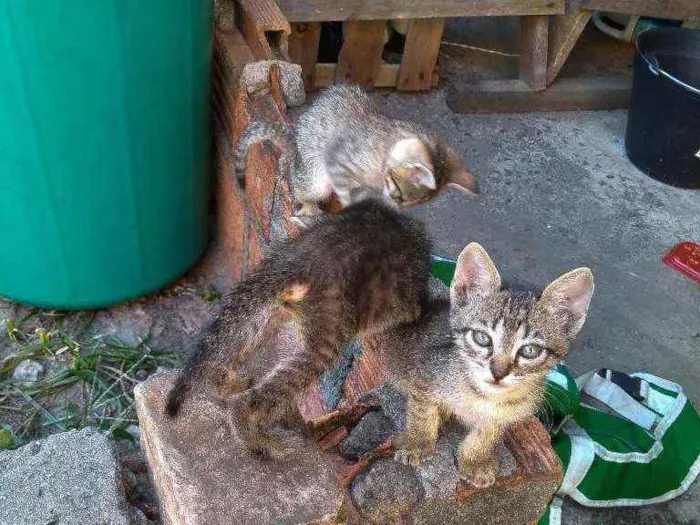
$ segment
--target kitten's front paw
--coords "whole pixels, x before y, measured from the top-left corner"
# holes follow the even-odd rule
[[[401,448],[394,453],[394,460],[405,465],[416,467],[425,462],[432,460],[434,457],[434,451],[433,447],[426,446],[424,447],[411,447]]]
[[[477,488],[486,488],[492,486],[495,482],[498,469],[498,463],[495,459],[491,459],[481,462],[476,462],[460,459],[459,464],[459,471],[461,479],[465,480]]]

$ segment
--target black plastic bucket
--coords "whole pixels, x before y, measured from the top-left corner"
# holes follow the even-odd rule
[[[634,63],[634,78],[625,139],[627,155],[636,167],[653,178],[672,185],[687,188],[700,188],[700,31],[677,28],[654,28],[641,33],[637,40],[637,52]]]

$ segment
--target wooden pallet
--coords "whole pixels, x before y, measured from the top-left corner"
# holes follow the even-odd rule
[[[289,52],[291,60],[302,66],[306,89],[310,91],[340,81],[349,81],[368,87],[394,87],[399,90],[412,91],[428,90],[437,84],[436,64],[446,17],[475,16],[537,15],[544,19],[551,14],[564,13],[565,0],[483,0],[479,2],[465,2],[454,0],[427,0],[423,2],[409,2],[402,0],[371,2],[356,0],[341,2],[330,0],[323,1],[277,0],[280,9],[291,25]],[[322,21],[344,21],[344,42],[336,64],[317,63],[321,26]],[[383,63],[384,34],[388,21],[393,19],[410,20],[400,64]]]
[[[317,63],[321,30],[321,22],[297,22],[291,24],[291,34],[289,42],[289,54],[292,61],[302,66],[306,90],[310,91],[340,81],[348,81],[367,87],[395,87],[400,90],[426,90],[438,84],[438,76],[435,71],[445,18],[433,18],[429,19],[415,19],[410,21],[400,65],[383,62],[382,57],[387,20],[352,20],[344,23],[344,42],[339,55],[337,63]]]
[[[413,91],[428,90],[438,83],[437,62],[445,20],[449,17],[490,16],[518,16],[520,27],[520,63],[518,79],[473,83],[457,89],[458,93],[450,98],[454,111],[472,111],[475,106],[487,111],[521,110],[574,109],[626,106],[629,89],[618,78],[604,83],[585,78],[574,84],[570,80],[547,97],[540,93],[554,83],[594,10],[694,20],[700,15],[698,0],[482,0],[467,2],[459,0],[427,0],[420,2],[401,0],[385,0],[374,2],[358,0],[219,0],[237,3],[237,24],[256,58],[287,58],[302,66],[305,86],[308,92],[341,81],[348,81],[367,87],[393,87],[398,90]],[[318,63],[322,21],[343,21],[344,41],[336,63]],[[383,62],[384,38],[388,20],[409,20],[403,53],[399,64]]]
[[[692,26],[694,18],[700,15],[700,3],[696,0],[567,0],[566,12],[553,16],[523,16],[519,17],[520,33],[520,63],[518,79],[503,79],[472,82],[450,87],[447,99],[449,105],[456,112],[509,112],[608,109],[619,109],[628,107],[632,83],[630,74],[606,73],[602,75],[560,78],[558,76],[589,21],[593,11],[599,11],[650,16],[672,19],[685,20]]]

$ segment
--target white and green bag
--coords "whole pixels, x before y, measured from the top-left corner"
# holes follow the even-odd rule
[[[700,419],[679,385],[649,374],[639,373],[629,375],[604,369],[583,375],[574,381],[562,365],[548,375],[547,406],[540,416],[550,428],[553,447],[563,463],[564,480],[549,509],[539,521],[540,525],[558,525],[561,521],[561,505],[566,495],[586,507],[640,506],[667,501],[683,493],[696,478],[700,470]]]

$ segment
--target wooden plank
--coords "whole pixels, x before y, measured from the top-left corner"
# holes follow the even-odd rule
[[[419,19],[411,21],[407,33],[396,86],[400,90],[429,90],[432,85],[432,75],[436,65],[445,21],[442,17],[431,19]]]
[[[288,38],[291,31],[289,24],[273,0],[236,0],[236,22],[247,43],[256,59],[260,60],[277,58],[282,59],[288,59]]]
[[[536,92],[546,88],[547,72],[548,34],[549,17],[545,15],[527,16],[520,18],[520,59],[519,63],[520,79],[524,81]]]
[[[390,64],[382,63],[379,68],[374,85],[375,88],[395,87],[397,84],[400,66],[399,64]],[[337,64],[329,63],[317,63],[315,69],[315,80],[314,89],[330,86],[334,83],[336,74]],[[439,75],[435,72],[432,73],[432,87],[437,86],[439,81]]]
[[[220,123],[228,137],[234,135],[235,121],[233,110],[237,95],[238,79],[243,69],[244,65],[254,59],[252,54],[241,34],[235,29],[231,32],[226,32],[216,29],[214,33],[214,49],[212,69],[212,90],[214,115]]]
[[[562,78],[543,91],[535,92],[522,80],[487,80],[448,89],[447,103],[453,111],[460,113],[502,113],[519,112],[612,109],[628,108],[632,81],[631,77],[626,75],[613,75],[600,77]]]
[[[344,43],[338,58],[338,64],[335,77],[336,81],[349,81],[367,87],[373,87],[380,67],[386,27],[386,20],[374,20],[370,21],[347,21],[344,26]]]
[[[314,90],[316,73],[316,66],[321,30],[321,24],[316,22],[311,23],[295,23],[291,24],[291,34],[289,38],[289,52],[290,60],[295,63],[301,65],[302,69],[302,75],[306,91]]]
[[[386,0],[371,2],[364,0],[276,0],[284,15],[290,22],[365,20],[374,20],[459,17],[464,16],[493,16],[563,14],[565,10],[566,0],[424,0],[420,1]]]
[[[550,25],[549,32],[550,33],[548,54],[547,77],[547,85],[553,83],[570,54],[573,48],[591,17],[591,11],[581,9],[577,9],[568,14],[554,17]]]
[[[578,7],[594,11],[612,12],[681,20],[688,18],[697,17],[700,13],[700,3],[696,0],[576,0]]]

